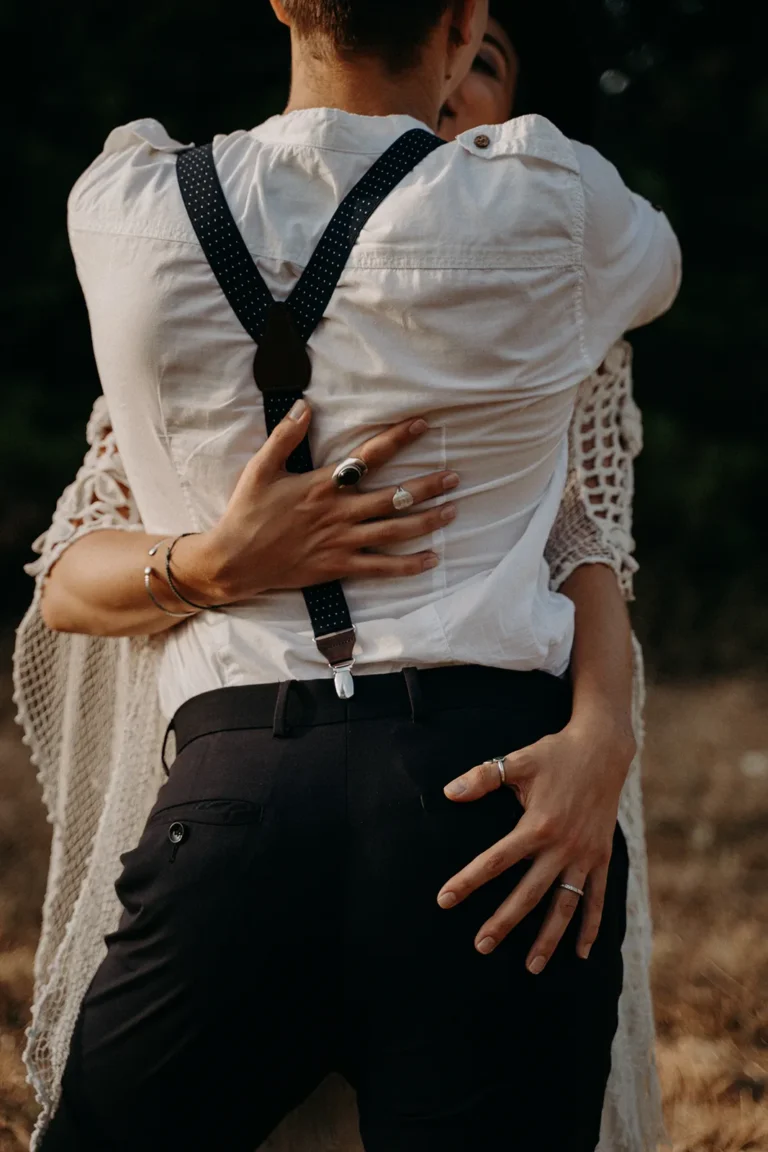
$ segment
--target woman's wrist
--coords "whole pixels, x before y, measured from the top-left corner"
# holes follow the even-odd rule
[[[575,737],[601,753],[607,760],[616,765],[617,769],[626,773],[637,752],[637,744],[632,722],[631,707],[603,698],[602,700],[592,699],[576,703],[568,727]]]
[[[233,603],[237,598],[226,577],[227,566],[216,537],[208,531],[180,537],[174,546],[172,565],[173,583],[184,598],[197,604],[213,607]]]

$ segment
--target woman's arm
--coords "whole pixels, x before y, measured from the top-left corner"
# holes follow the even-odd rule
[[[631,597],[631,577],[636,568],[631,552],[632,462],[640,446],[639,415],[631,400],[631,356],[628,344],[613,348],[602,371],[583,384],[572,425],[569,481],[547,552],[553,585],[575,602],[576,626],[571,666],[573,705],[570,723],[561,731],[504,758],[505,782],[516,791],[526,812],[513,832],[447,881],[437,898],[442,907],[452,907],[502,870],[527,857],[533,862],[523,879],[476,935],[475,945],[482,952],[491,951],[560,879],[585,890],[577,950],[586,959],[599,928],[620,796],[636,748],[631,719],[632,673],[631,630],[625,600]],[[544,970],[580,902],[577,895],[558,887],[542,927],[526,959],[532,974]],[[446,787],[446,795],[460,802],[476,800],[502,784],[497,765],[483,763]]]
[[[631,625],[626,603],[621,593],[614,571],[606,565],[591,563],[577,568],[561,587],[561,592],[574,602],[575,610],[575,633],[570,672],[573,690],[572,729],[582,734],[588,747],[602,746],[613,755],[622,772],[628,768],[636,749],[632,726],[632,701],[633,679]]]
[[[632,735],[632,669],[631,626],[625,602],[633,597],[632,580],[637,568],[632,533],[633,463],[642,446],[641,417],[632,397],[631,346],[622,341],[611,349],[603,366],[580,389],[569,435],[569,474],[565,492],[546,550],[552,585],[575,603],[576,629],[571,671],[574,694],[573,721],[589,744],[613,732],[619,761],[634,743]]]
[[[213,606],[246,602],[268,589],[303,587],[353,575],[407,576],[433,566],[437,558],[429,550],[403,555],[377,554],[374,549],[425,536],[442,526],[453,507],[443,503],[427,511],[393,515],[392,488],[364,494],[336,489],[331,480],[332,466],[299,476],[285,472],[285,461],[306,435],[311,415],[306,403],[283,420],[244,470],[221,520],[211,530],[182,538],[173,553],[173,576],[182,594],[194,603]],[[148,549],[168,537],[145,534],[114,441],[105,404],[100,401],[98,429],[89,424],[90,451],[76,481],[61,498],[53,524],[42,545],[43,559],[28,569],[42,581],[41,612],[47,625],[55,630],[107,636],[147,635],[162,632],[182,621],[168,612],[195,612],[173,595],[165,576],[165,548],[151,561]],[[370,439],[356,450],[373,472],[428,429],[424,420],[410,420]],[[447,493],[459,483],[456,474],[441,472],[418,479],[409,485],[416,505]],[[166,612],[147,595],[144,571],[151,566],[151,588]]]
[[[103,529],[80,536],[62,553],[45,581],[40,602],[41,612],[46,625],[53,630],[99,636],[122,636],[151,635],[166,631],[181,622],[181,617],[170,616],[155,605],[148,595],[144,583],[144,568],[152,562],[156,576],[152,578],[152,589],[158,600],[172,612],[193,611],[175,598],[168,588],[162,569],[163,549],[153,563],[147,553],[153,545],[169,538],[145,533]],[[193,599],[190,585],[182,586],[180,590]]]

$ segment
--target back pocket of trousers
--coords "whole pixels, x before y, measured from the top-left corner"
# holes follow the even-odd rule
[[[117,894],[126,911],[131,914],[158,906],[173,906],[179,909],[190,902],[216,897],[216,888],[235,886],[248,870],[262,843],[264,806],[258,802],[226,798],[210,798],[167,805],[151,814],[137,846],[122,856],[123,870],[116,884]]]
[[[172,804],[154,811],[149,818],[148,825],[163,822],[187,822],[224,826],[255,824],[262,823],[264,806],[260,803],[247,800],[223,798],[210,798]]]

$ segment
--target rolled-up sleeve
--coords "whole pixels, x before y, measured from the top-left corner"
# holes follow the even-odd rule
[[[666,215],[625,185],[615,167],[591,147],[573,143],[580,166],[584,198],[582,306],[582,328],[584,352],[589,372],[597,367],[619,334],[650,322],[665,312],[673,303],[681,283],[681,255],[679,243]]]

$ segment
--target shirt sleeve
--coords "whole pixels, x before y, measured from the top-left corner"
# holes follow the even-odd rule
[[[665,312],[672,304],[679,289],[681,277],[681,255],[678,240],[665,214],[626,187],[615,167],[591,147],[573,142],[573,146],[580,166],[584,198],[582,309],[583,349],[589,373],[596,369],[614,342],[625,332],[648,323]]]
[[[140,230],[145,232],[147,215],[151,220],[154,214],[147,212],[147,198],[156,199],[161,188],[168,184],[168,171],[175,177],[174,155],[188,146],[172,138],[161,123],[153,119],[141,119],[116,128],[109,134],[100,153],[74,184],[68,199],[68,222],[70,237],[80,231],[123,232],[129,229],[133,213],[145,226]],[[166,170],[157,162],[167,160]]]

